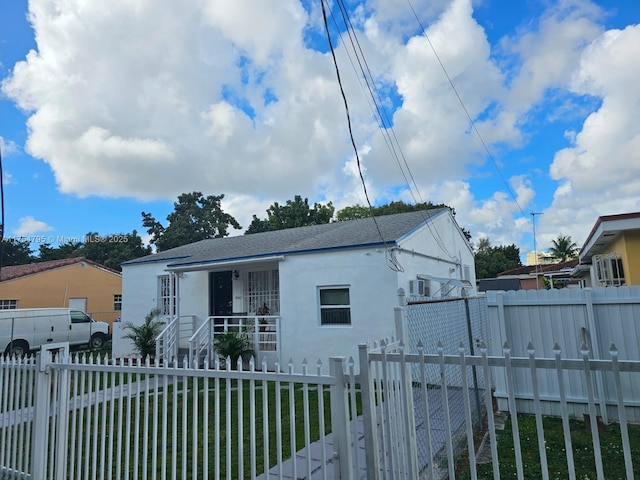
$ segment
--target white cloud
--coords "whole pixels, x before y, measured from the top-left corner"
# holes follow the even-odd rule
[[[7,140],[1,136],[0,137],[0,150],[3,156],[7,156],[18,151],[18,147],[15,142],[11,141],[12,140]]]
[[[13,234],[20,236],[30,235],[35,233],[39,233],[53,230],[53,228],[42,221],[38,220],[31,216],[27,216],[19,219],[19,224],[17,228],[13,229]]]
[[[575,232],[574,241],[583,241],[599,215],[622,213],[640,210],[640,132],[637,119],[637,111],[640,100],[637,82],[640,77],[640,66],[637,61],[637,46],[640,42],[640,24],[621,30],[612,30],[602,34],[583,53],[573,81],[573,87],[577,93],[596,96],[603,100],[600,108],[588,116],[579,132],[575,134],[572,146],[558,151],[550,168],[550,176],[559,181],[560,185],[554,197],[552,208],[558,217],[553,226],[571,225]]]
[[[29,113],[26,151],[51,166],[61,191],[79,196],[132,197],[142,199],[174,199],[182,192],[199,190],[207,194],[225,194],[225,205],[246,229],[253,213],[262,216],[269,204],[301,194],[313,201],[329,199],[338,207],[365,202],[331,56],[308,46],[308,32],[323,35],[317,4],[308,13],[297,0],[191,2],[114,0],[108,3],[55,0],[32,0],[29,5],[38,48],[17,64],[2,85],[3,92]],[[639,142],[634,120],[638,69],[633,52],[639,41],[636,27],[604,33],[598,22],[602,12],[586,0],[564,0],[549,8],[536,23],[523,25],[495,49],[473,16],[473,0],[414,1],[428,35],[467,109],[490,148],[526,146],[526,125],[533,111],[547,100],[550,91],[561,91],[559,106],[549,119],[573,114],[571,94],[595,96],[603,101],[573,136],[574,144],[556,155],[550,176],[561,185],[541,224],[541,235],[553,231],[570,217],[595,221],[594,210],[638,207],[630,195],[620,202],[614,190],[633,192],[640,162],[634,162]],[[478,198],[471,190],[472,175],[488,158],[426,38],[421,34],[410,9],[383,0],[368,0],[354,12],[360,43],[379,89],[400,95],[383,99],[388,106],[395,100],[396,109],[390,111],[402,155],[391,153],[348,58],[346,46],[334,38],[355,137],[371,199],[411,198],[398,164],[409,167],[424,200],[455,206],[458,220],[474,237],[489,236],[494,244],[515,242],[531,229],[506,189],[496,181],[496,191]],[[534,201],[536,162],[526,173],[512,177],[510,186],[523,209]],[[579,205],[590,205],[580,216],[571,213]]]

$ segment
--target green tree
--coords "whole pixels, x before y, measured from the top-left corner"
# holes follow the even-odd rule
[[[476,278],[480,279],[487,278],[494,278],[501,272],[522,266],[519,248],[513,244],[505,246],[492,247],[488,238],[481,238],[476,249],[475,260]]]
[[[30,242],[27,240],[21,241],[17,239],[11,238],[2,241],[2,253],[1,266],[11,266],[27,264],[31,263],[33,260],[32,254],[33,252],[30,247]]]
[[[416,211],[444,208],[449,208],[455,217],[455,209],[451,208],[444,204],[434,204],[431,202],[424,202],[416,204],[409,204],[402,201],[392,201],[392,202],[370,208],[359,204],[348,206],[338,211],[335,218],[339,221],[354,220],[373,216],[379,216]],[[471,238],[471,233],[462,227],[462,232],[469,241]]]
[[[77,242],[69,241],[54,248],[48,243],[41,244],[39,247],[39,255],[36,261],[40,262],[70,258],[81,256],[77,251],[83,246],[83,242]]]
[[[151,247],[143,244],[142,238],[138,235],[136,229],[131,233],[112,234],[103,236],[95,232],[90,232],[86,234],[84,243],[77,251],[81,256],[115,270],[121,271],[120,264],[126,261],[135,259],[152,253]]]
[[[561,262],[563,262],[577,257],[578,253],[578,248],[575,242],[573,242],[571,236],[558,235],[558,237],[552,241],[553,246],[548,249],[548,251],[553,257]]]
[[[221,207],[221,201],[225,195],[203,197],[202,192],[182,193],[178,198],[178,202],[174,202],[174,211],[167,216],[168,226],[164,226],[149,213],[142,212],[143,225],[152,237],[150,243],[155,245],[158,251],[162,251],[209,238],[218,238],[227,236],[229,227],[237,229],[242,228],[233,216],[224,212]]]
[[[293,200],[287,200],[286,204],[281,205],[276,202],[267,209],[267,219],[261,219],[254,215],[251,224],[244,234],[248,234],[292,228],[311,225],[315,225],[329,223],[333,217],[334,211],[335,210],[331,202],[325,205],[316,203],[311,208],[307,198],[302,199],[301,195],[296,195]]]

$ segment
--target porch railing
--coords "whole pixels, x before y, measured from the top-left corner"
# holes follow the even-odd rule
[[[156,358],[167,362],[177,358],[181,347],[188,348],[189,341],[195,328],[195,315],[187,315],[185,316],[176,316],[171,319],[160,334],[156,338]]]
[[[279,340],[280,336],[280,317],[272,315],[262,316],[210,316],[194,333],[189,340],[189,355],[190,361],[199,363],[205,358],[213,359],[215,355],[214,345],[216,335],[225,332],[233,331],[245,333],[252,342],[259,365],[264,357],[273,355],[275,360],[280,350]]]

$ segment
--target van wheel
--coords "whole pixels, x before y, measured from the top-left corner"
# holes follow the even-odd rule
[[[10,356],[16,356],[21,357],[26,355],[29,351],[29,346],[27,342],[23,340],[16,340],[9,343],[5,351],[6,354]]]
[[[103,334],[98,333],[93,335],[90,339],[89,344],[90,349],[94,350],[102,348],[105,344],[105,338]]]

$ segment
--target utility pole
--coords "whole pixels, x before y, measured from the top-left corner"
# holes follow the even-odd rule
[[[542,212],[531,212],[533,228],[533,239],[535,264],[536,280],[536,289],[539,290],[539,270],[538,268],[539,262],[537,254],[536,244],[535,215],[542,215]]]

